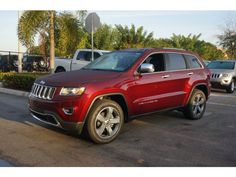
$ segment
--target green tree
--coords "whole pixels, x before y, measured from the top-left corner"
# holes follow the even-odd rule
[[[229,58],[236,59],[236,24],[235,22],[231,22],[227,24],[222,33],[223,34],[218,35],[219,43],[221,47],[222,45],[223,49],[225,49],[227,54]]]
[[[116,27],[118,34],[116,39],[118,40],[116,41],[115,42],[115,49],[135,48],[137,48],[148,47],[152,45],[154,41],[153,36],[153,32],[149,33],[148,34],[146,30],[145,32],[143,26],[137,28],[137,31],[136,28],[132,23],[131,28],[127,27],[129,26],[116,25]]]

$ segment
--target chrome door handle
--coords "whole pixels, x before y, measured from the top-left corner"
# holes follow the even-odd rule
[[[71,63],[74,64],[78,64],[76,63]]]
[[[193,75],[193,72],[189,72],[191,73],[188,73],[186,74],[190,76]]]
[[[166,75],[162,76],[163,79],[168,78],[171,76],[169,75]]]

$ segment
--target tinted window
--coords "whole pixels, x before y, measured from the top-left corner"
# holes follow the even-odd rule
[[[148,63],[153,64],[155,71],[153,72],[158,72],[163,71],[165,70],[164,55],[162,54],[152,54],[154,55],[150,55],[144,62],[144,63]]]
[[[213,61],[206,66],[210,69],[229,69],[233,70],[235,66],[235,62],[223,61]]]
[[[201,66],[198,60],[195,56],[189,55],[185,55],[186,60],[187,58],[188,63],[190,66],[190,68],[201,68]]]
[[[186,69],[186,65],[185,60],[183,56],[184,55],[179,54],[169,53],[167,58],[166,59],[166,70],[179,70]]]
[[[92,52],[88,52],[86,55],[86,61],[90,61],[92,57]],[[94,53],[94,60],[101,56],[99,53],[95,52]]]
[[[86,51],[80,51],[78,54],[76,59],[79,60],[90,61],[89,57],[88,59],[88,54],[92,52]]]

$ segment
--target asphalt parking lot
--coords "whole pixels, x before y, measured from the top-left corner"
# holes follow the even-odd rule
[[[27,109],[27,98],[0,93],[0,166],[53,166],[57,167],[64,166],[70,167],[91,166],[152,166],[156,167],[169,166],[236,166],[236,94],[227,94],[220,91],[213,92],[208,102],[205,115],[201,120],[195,121],[185,119],[182,114],[176,111],[164,112],[141,117],[125,124],[123,131],[117,139],[110,144],[102,145],[97,145],[81,137],[71,135],[59,129],[45,125],[37,121],[32,119]]]

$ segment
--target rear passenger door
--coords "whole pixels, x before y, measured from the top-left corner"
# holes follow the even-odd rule
[[[169,103],[170,108],[171,107],[176,107],[183,106],[183,104],[187,94],[187,88],[189,83],[189,79],[192,73],[187,70],[188,66],[185,59],[183,55],[179,53],[166,53],[165,61],[166,65],[166,74],[165,74],[169,81],[168,87],[169,93],[166,97],[166,103]]]

